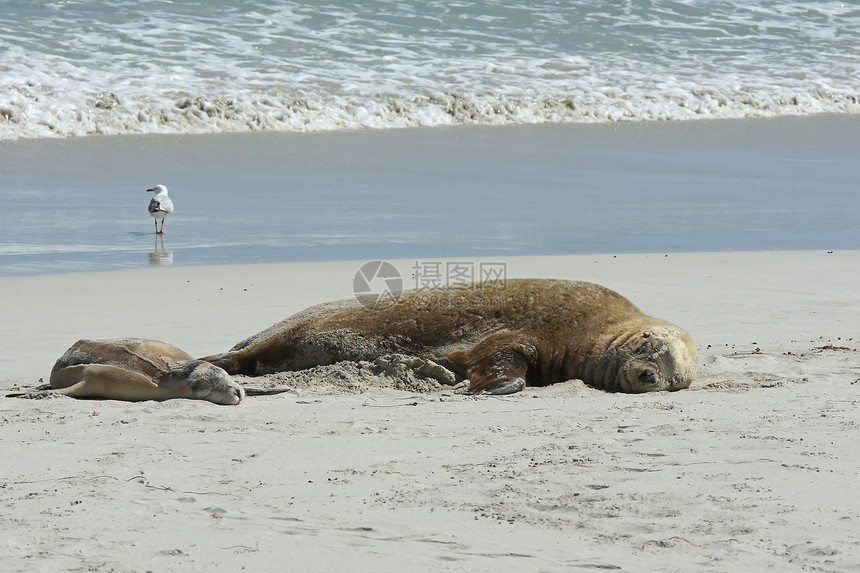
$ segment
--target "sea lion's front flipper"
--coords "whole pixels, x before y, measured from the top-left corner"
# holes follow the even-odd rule
[[[509,379],[498,381],[489,386],[483,387],[479,389],[475,389],[474,377],[473,381],[468,391],[469,394],[478,395],[499,395],[512,394],[520,391],[524,389],[526,385],[524,378]]]
[[[165,390],[143,374],[116,366],[103,364],[79,364],[51,371],[51,388],[58,392],[76,398],[99,398],[131,401],[160,400],[179,397],[176,393]]]
[[[452,352],[448,356],[470,380],[469,394],[511,394],[522,390],[526,385],[526,374],[530,365],[535,362],[536,348],[520,332],[503,332],[488,336],[471,349]]]

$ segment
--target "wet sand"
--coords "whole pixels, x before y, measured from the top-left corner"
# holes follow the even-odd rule
[[[407,258],[470,257],[565,254],[718,251],[860,249],[860,170],[855,151],[860,143],[860,116],[842,115],[773,119],[502,127],[437,128],[302,134],[269,133],[171,136],[97,136],[79,139],[0,142],[0,193],[4,201],[3,224],[0,228],[0,276],[103,270],[164,264],[187,265]],[[177,210],[166,220],[164,237],[155,238],[145,190],[159,182],[168,186]]]

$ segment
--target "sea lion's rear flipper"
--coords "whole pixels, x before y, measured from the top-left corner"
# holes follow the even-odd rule
[[[535,363],[536,349],[520,332],[504,332],[488,336],[471,349],[452,352],[448,356],[470,380],[469,394],[511,394],[522,390],[526,385],[526,375],[530,364]]]

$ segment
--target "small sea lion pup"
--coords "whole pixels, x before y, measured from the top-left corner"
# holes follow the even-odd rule
[[[50,381],[51,387],[66,395],[78,398],[99,398],[134,401],[179,398],[199,399],[227,405],[238,404],[245,396],[244,390],[222,369],[207,362],[195,359],[180,349],[161,341],[138,339],[118,339],[114,340],[79,340],[58,359],[51,372]]]
[[[667,322],[644,315],[634,304],[612,290],[592,283],[541,279],[527,279],[479,283],[406,291],[374,304],[368,299],[352,299],[317,305],[290,317],[240,343],[226,353],[203,358],[232,374],[259,375],[280,371],[299,370],[344,360],[372,360],[389,353],[415,355],[438,363],[470,380],[470,393],[507,394],[522,390],[527,385],[538,386],[573,379],[610,391],[639,392],[688,388],[697,373],[697,350],[691,337],[683,330]]]

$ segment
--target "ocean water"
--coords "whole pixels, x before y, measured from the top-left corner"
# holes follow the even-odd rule
[[[4,0],[0,8],[0,276],[174,264],[210,264],[307,260],[464,257],[609,252],[860,248],[860,163],[860,2],[781,0],[528,1],[202,0],[62,0],[38,2]],[[166,183],[177,206],[160,238],[153,236],[144,188]],[[692,119],[761,118],[802,121],[820,113],[827,135],[745,119],[749,127],[718,128],[735,122],[697,122]],[[194,134],[190,143],[172,136]]]
[[[214,1],[126,0],[44,1],[5,0],[0,6],[0,139],[143,133],[211,133],[265,130],[308,131],[366,128],[753,117],[860,112],[860,5],[857,1],[783,0],[740,1],[638,0],[603,2],[532,0],[468,1],[264,0]]]

